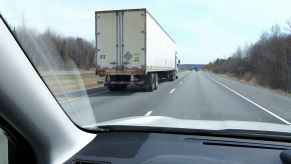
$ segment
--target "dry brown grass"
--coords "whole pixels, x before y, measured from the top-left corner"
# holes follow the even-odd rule
[[[89,72],[91,73],[85,72],[87,73],[82,73],[79,75],[53,75],[43,76],[43,77],[45,81],[53,92],[53,93],[57,95],[66,92],[71,92],[73,91],[84,90],[99,87],[103,86],[104,80],[104,78],[102,77],[96,76],[94,72]]]
[[[264,88],[275,92],[276,93],[283,95],[286,95],[291,96],[291,93],[287,93],[287,92],[281,89],[273,89],[269,86],[259,84],[259,83],[255,76],[254,77],[251,73],[247,73],[245,74],[241,77],[240,78],[232,74],[228,73],[224,74],[221,74],[223,77],[234,80],[238,81],[242,83],[251,85]]]

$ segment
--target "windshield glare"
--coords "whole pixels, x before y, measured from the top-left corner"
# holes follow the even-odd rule
[[[168,3],[163,0],[142,2],[102,0],[84,2],[80,1],[42,1],[30,0],[21,2],[1,0],[0,11],[25,51],[27,56],[40,74],[42,78],[63,109],[76,124],[84,128],[93,127],[97,125],[131,125],[213,129],[218,124],[223,121],[225,126],[239,129],[253,126],[259,129],[268,124],[269,131],[287,131],[279,125],[288,127],[291,121],[291,15],[289,11],[291,3],[287,0],[280,2],[273,0],[267,2],[253,1],[209,1],[191,0],[182,2],[175,0]]]

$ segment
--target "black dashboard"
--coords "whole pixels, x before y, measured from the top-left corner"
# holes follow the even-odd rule
[[[265,164],[282,164],[280,157],[281,152],[291,150],[291,144],[280,142],[275,142],[256,140],[239,139],[216,137],[172,134],[128,132],[111,132],[107,133],[101,133],[89,144],[82,150],[70,159],[67,163],[81,164],[194,164]]]

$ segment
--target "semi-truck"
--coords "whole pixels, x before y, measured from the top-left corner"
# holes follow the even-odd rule
[[[176,43],[171,37],[157,21],[148,11],[148,10],[144,8],[142,9],[108,10],[104,11],[96,11],[95,14],[96,62],[96,74],[100,76],[105,76],[105,80],[104,85],[111,91],[121,90],[126,88],[129,86],[138,86],[144,88],[145,91],[152,91],[158,88],[159,80],[163,78],[170,81],[174,81],[177,77],[177,67],[178,61],[177,56]]]

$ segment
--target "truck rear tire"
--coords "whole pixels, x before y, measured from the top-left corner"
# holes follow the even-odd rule
[[[155,85],[154,89],[158,89],[159,85],[159,78],[158,73],[155,73]]]
[[[155,87],[155,78],[153,73],[148,73],[145,77],[145,86],[144,87],[146,92],[150,92],[154,91]]]
[[[176,73],[174,72],[169,72],[169,81],[174,81],[176,78]]]

